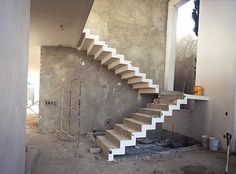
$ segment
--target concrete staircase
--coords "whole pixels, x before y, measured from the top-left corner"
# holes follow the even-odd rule
[[[107,43],[103,41],[100,41],[98,36],[90,34],[90,30],[88,29],[84,29],[84,30],[79,43],[78,49],[87,51],[87,55],[90,55],[94,57],[94,60],[102,62],[101,63],[101,64],[108,67],[108,70],[112,70],[116,73],[114,74],[121,76],[121,79],[126,79],[128,80],[128,84],[132,85],[133,89],[138,89],[140,94],[155,94],[159,93],[159,85],[153,84],[153,80],[151,79],[146,78],[146,74],[142,73],[140,73],[139,68],[133,66],[131,61],[129,61],[125,60],[124,55],[118,54],[116,53],[116,49],[108,47]]]
[[[105,136],[97,136],[97,145],[101,148],[104,155],[109,161],[113,161],[115,155],[125,155],[125,148],[128,146],[132,146],[136,145],[136,139],[146,137],[147,130],[156,130],[156,123],[163,123],[165,116],[172,116],[173,110],[180,110],[181,104],[187,104],[188,99],[192,99],[192,95],[189,95],[178,92],[171,92],[166,93],[161,93],[158,98],[154,99],[154,103],[148,103],[146,108],[140,108],[137,112],[132,114],[131,118],[123,118],[123,124],[115,124],[114,129],[112,130],[106,130]]]

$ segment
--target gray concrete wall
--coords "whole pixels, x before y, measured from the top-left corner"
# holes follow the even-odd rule
[[[120,77],[115,75],[113,71],[108,71],[107,67],[101,66],[99,62],[94,61],[92,57],[87,57],[86,53],[72,48],[60,47],[42,47],[41,51],[40,84],[40,113],[41,115],[40,124],[42,132],[60,128],[60,114],[61,90],[56,90],[56,92],[46,97],[43,97],[60,85],[62,79],[68,80],[76,78],[80,78],[82,83],[81,86],[81,109],[80,113],[81,117],[80,128],[80,133],[82,134],[95,129],[99,131],[108,128],[112,128],[113,124],[117,123],[121,123],[123,117],[128,117],[132,113],[136,111],[140,106],[144,106],[145,102],[150,102],[154,98],[147,96],[140,96],[137,90],[132,89],[131,86],[127,85],[127,81],[121,80]],[[64,105],[69,106],[69,90],[72,89],[72,105],[74,108],[78,108],[79,89],[79,81],[74,81],[71,89],[70,83],[66,83],[64,88],[65,92],[64,97]],[[74,133],[76,120],[75,119],[78,114],[78,109],[72,111],[71,120],[72,118],[72,133]],[[56,101],[56,105],[45,105],[46,100]],[[64,116],[67,120],[69,113],[68,109],[64,109]],[[68,121],[64,121],[63,127],[68,131]],[[106,127],[105,122],[108,118],[112,123]]]
[[[93,34],[98,34],[102,40],[107,41],[110,46],[116,48],[118,53],[124,54],[126,59],[132,61],[134,66],[139,67],[142,72],[147,74],[147,77],[153,79],[155,83],[160,85],[160,89],[163,89],[164,79],[165,50],[166,44],[166,31],[168,7],[168,0],[145,0],[147,1],[139,0],[95,0],[87,22],[86,27],[91,29]]]
[[[191,137],[197,140],[201,140],[201,135],[205,135],[206,134],[210,135],[211,127],[210,129],[209,125],[211,122],[211,118],[206,116],[210,113],[209,112],[207,108],[209,107],[209,102],[207,101],[189,101],[190,105],[189,109],[179,110],[181,111],[175,111],[173,112],[173,116],[169,117],[165,117],[165,121],[163,124],[163,129],[184,135],[190,137]]]
[[[27,84],[28,51],[29,19],[29,0],[2,0],[0,7],[0,36],[1,40],[0,45],[0,107],[0,115],[1,119],[0,124],[0,174],[24,174],[25,154],[25,126],[26,106]]]

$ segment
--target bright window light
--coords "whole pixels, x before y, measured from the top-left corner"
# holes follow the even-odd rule
[[[177,40],[178,40],[186,36],[187,35],[193,35],[191,36],[195,39],[196,37],[194,31],[193,33],[194,24],[194,20],[192,18],[192,13],[194,6],[194,2],[195,1],[191,0],[185,4],[178,9],[177,27]]]

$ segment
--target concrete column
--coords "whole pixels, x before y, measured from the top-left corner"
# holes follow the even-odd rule
[[[28,47],[29,33],[30,0],[1,0],[0,5],[0,174],[24,174],[25,158],[25,126],[26,106],[27,84]]]

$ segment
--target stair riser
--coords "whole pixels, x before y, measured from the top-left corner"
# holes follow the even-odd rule
[[[124,124],[131,128],[140,132],[142,131],[142,125],[136,123],[128,120],[124,119]]]
[[[95,60],[99,60],[100,61],[106,58],[107,57],[111,57],[111,52],[108,52],[105,51],[101,52],[102,53],[98,56],[97,56]]]
[[[159,90],[151,88],[146,88],[144,89],[140,89],[139,92],[141,94],[158,94]]]
[[[86,50],[93,44],[94,40],[92,39],[85,39],[82,44],[81,46],[81,50]]]
[[[105,136],[110,140],[117,146],[120,147],[120,140],[118,139],[109,132],[106,132]]]
[[[128,79],[134,77],[135,77],[135,72],[132,72],[124,74],[121,76],[121,79]]]
[[[135,77],[137,78],[132,78],[128,80],[128,84],[132,84],[141,83],[143,79],[142,77]]]
[[[101,51],[102,47],[101,45],[93,45],[91,49],[87,51],[89,52],[86,54],[90,55],[94,55],[93,56],[97,54],[97,53]]]
[[[149,83],[138,83],[140,84],[136,84],[132,85],[134,89],[141,89],[150,87]]]
[[[101,148],[102,152],[107,159],[109,152],[109,150],[98,137],[96,141],[97,146]]]
[[[160,95],[160,99],[171,99],[169,100],[174,99],[172,100],[177,99],[182,99],[185,97],[183,95],[181,96],[182,95],[176,96],[162,95]]]
[[[153,116],[153,115],[157,116],[161,116],[161,112],[159,111],[143,110],[145,109],[140,108],[139,111],[139,113],[141,113]]]
[[[156,104],[160,104],[158,103],[163,104],[176,104],[176,101],[178,100],[174,99],[154,99],[154,103]]]
[[[136,114],[133,114],[132,116],[135,120],[149,124],[152,124],[152,117],[147,117]]]
[[[115,131],[116,131],[120,134],[128,138],[129,139],[133,138],[132,137],[132,132],[130,132],[120,127],[115,125],[115,129],[114,127]]]
[[[80,47],[84,39],[86,34],[84,33],[82,33],[81,37],[78,43],[78,47]]]
[[[167,105],[161,105],[149,103],[147,104],[147,108],[156,109],[167,111],[169,110],[169,106]]]
[[[107,65],[108,66],[118,60],[120,58],[114,57],[105,57],[107,58],[103,59],[101,63],[104,65]],[[108,70],[110,70],[109,68]]]

